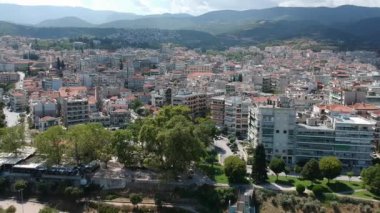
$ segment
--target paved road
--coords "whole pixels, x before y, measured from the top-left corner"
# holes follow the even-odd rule
[[[10,127],[16,126],[18,123],[20,113],[14,112],[10,112],[8,108],[5,107],[3,110],[4,113],[6,117],[7,126]]]
[[[228,142],[228,138],[222,137],[219,139],[214,140],[214,145],[219,155],[219,163],[223,165],[224,161],[224,159],[234,154],[228,146],[227,144]]]

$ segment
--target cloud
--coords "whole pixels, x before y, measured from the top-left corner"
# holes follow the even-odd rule
[[[46,0],[0,0],[0,3],[8,3],[26,5],[43,5],[66,6],[71,6],[84,7],[99,10],[109,10],[127,12],[131,12],[139,14],[149,14],[172,13],[189,13],[195,15],[199,15],[210,11],[221,10],[239,10],[258,9],[279,6],[287,7],[294,6],[299,6],[312,7],[321,6],[334,7],[347,4],[361,6],[380,7],[380,0],[62,0],[58,1]]]
[[[380,7],[380,1],[378,0],[276,0],[276,1],[279,6],[288,7],[296,6],[311,7],[325,6],[328,7],[335,7],[343,5],[355,5],[359,6],[376,7]]]

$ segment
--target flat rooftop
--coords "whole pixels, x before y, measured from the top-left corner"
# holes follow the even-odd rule
[[[375,121],[369,120],[365,118],[357,116],[352,116],[346,115],[344,116],[335,116],[336,123],[344,123],[351,124],[368,125],[375,125],[376,123]]]

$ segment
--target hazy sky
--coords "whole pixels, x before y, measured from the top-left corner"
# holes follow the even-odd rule
[[[202,14],[209,11],[227,9],[240,10],[264,8],[276,6],[324,6],[333,7],[347,4],[363,6],[380,7],[380,0],[0,0],[0,3],[11,3],[25,5],[45,5],[68,6],[78,6],[98,10],[110,10],[124,12],[128,12],[140,14],[176,13],[189,13],[195,15]]]

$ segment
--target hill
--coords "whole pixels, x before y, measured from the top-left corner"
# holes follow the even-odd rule
[[[76,17],[65,17],[63,18],[55,19],[51,19],[43,21],[36,25],[34,26],[41,27],[84,27],[82,28],[94,27],[94,25],[88,22]]]
[[[123,13],[111,11],[97,11],[79,7],[48,6],[26,6],[11,4],[0,4],[0,20],[8,22],[15,23],[30,25],[34,25],[44,21],[44,20],[64,18],[65,17],[76,17],[90,23],[97,24],[119,20],[123,19],[127,20],[139,18],[140,16],[135,14],[129,13]]]

